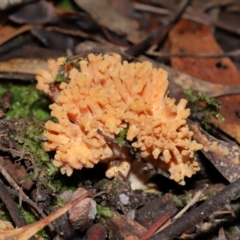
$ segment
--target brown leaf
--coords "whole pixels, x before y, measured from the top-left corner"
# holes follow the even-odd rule
[[[0,156],[0,164],[12,177],[16,182],[19,186],[20,184],[22,188],[28,190],[33,186],[34,182],[31,180],[26,180],[28,172],[27,174],[27,172],[23,165],[18,164],[13,162],[9,159],[5,157],[6,158],[4,158]],[[20,182],[23,181],[22,183]]]
[[[234,181],[240,177],[240,160],[239,162],[240,154],[240,149],[238,145],[234,143],[227,142],[219,140],[210,135],[197,125],[189,122],[189,127],[192,132],[193,130],[195,140],[203,145],[203,149],[202,151],[204,154],[212,163],[218,170],[229,182],[233,182]]]
[[[123,15],[129,17],[131,17],[134,11],[133,4],[134,3],[130,0],[120,0],[122,1],[116,0],[109,0],[109,4],[113,7],[119,12]]]
[[[168,72],[169,83],[170,93],[172,96],[178,99],[182,97],[185,97],[184,90],[187,89],[191,88],[195,91],[203,92],[204,93],[209,97],[217,97],[226,95],[239,94],[240,94],[240,86],[232,86],[221,84],[217,84],[205,81],[201,79],[196,78],[184,73],[182,73],[173,68],[167,66],[162,64],[158,64],[158,66],[162,68]]]
[[[140,32],[136,29],[138,29],[138,25],[137,22],[132,19],[128,18],[124,16],[109,4],[108,0],[94,1],[96,0],[75,0],[75,2],[79,7],[83,9],[92,16],[92,18],[96,20],[99,24],[106,27],[110,30],[120,35],[127,35],[127,38],[134,43],[138,43],[140,39]]]
[[[0,220],[0,231],[9,231],[14,229],[14,228],[11,222]]]
[[[172,66],[178,70],[197,78],[203,79],[212,83],[234,86],[240,86],[239,73],[232,61],[228,58],[219,58],[201,59],[188,57],[184,58],[174,57],[171,60]],[[172,45],[171,48],[172,53],[184,52],[189,53],[222,53],[222,50],[212,35],[210,30],[207,26],[185,20],[182,20],[171,30],[169,40]],[[239,109],[240,95],[236,95],[232,96],[226,96],[218,98],[222,104],[221,113],[226,120],[225,122],[215,121],[213,123],[222,130],[240,142],[240,129],[239,118],[236,113]]]
[[[47,61],[39,59],[31,59],[15,58],[17,59],[13,59],[6,61],[0,62],[0,72],[11,73],[16,73],[31,74],[36,75],[38,69],[48,69]]]
[[[4,25],[6,26],[1,26],[0,31],[0,38],[2,39],[8,36],[13,34],[17,29],[19,28],[8,25]]]
[[[173,68],[163,64],[156,62],[151,59],[144,56],[140,56],[138,59],[142,61],[149,61],[153,63],[156,67],[161,68],[168,72],[169,88],[169,94],[176,99],[185,98],[184,90],[190,88],[194,90],[195,91],[199,91],[204,93],[209,97],[217,97],[227,95],[236,94],[240,94],[240,86],[232,86],[220,84],[217,84],[205,81],[201,79],[193,77],[187,74],[180,72]]]
[[[7,52],[7,53],[1,55],[0,57],[0,61],[5,61],[13,59],[30,59],[34,61],[34,59],[39,59],[46,60],[46,61],[50,58],[57,58],[63,56],[67,54],[63,51],[60,51],[52,49],[49,49],[41,47],[31,45],[22,46],[22,47],[16,51]],[[40,64],[39,68],[43,67],[45,66],[41,66],[41,62],[37,62],[37,64]]]

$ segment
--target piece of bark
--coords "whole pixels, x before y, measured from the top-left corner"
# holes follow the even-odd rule
[[[109,239],[114,240],[122,240],[129,236],[135,236],[140,237],[148,230],[141,225],[128,217],[121,215],[117,213],[114,213],[113,217],[103,218],[101,218],[100,222],[108,229],[109,233]]]

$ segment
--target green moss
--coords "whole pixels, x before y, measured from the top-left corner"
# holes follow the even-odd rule
[[[125,129],[122,129],[120,133],[116,136],[116,140],[117,144],[121,147],[123,146],[126,139],[127,134],[128,130],[128,128],[123,128]]]
[[[191,194],[187,194],[182,198],[184,202],[185,201],[187,203],[189,203],[192,199],[192,198]]]
[[[61,8],[71,10],[75,9],[75,7],[71,1],[67,0],[58,0],[56,6]]]
[[[178,207],[183,207],[184,205],[181,199],[180,200],[177,196],[173,196],[173,200]]]
[[[18,139],[18,143],[23,145],[25,147],[26,151],[31,152],[29,153],[34,154],[37,159],[41,159],[42,162],[49,162],[50,160],[49,156],[43,149],[42,145],[43,143],[40,138],[42,134],[44,129],[42,125],[37,123],[38,122],[32,122],[23,129],[24,133],[24,136],[19,138]]]
[[[53,201],[53,206],[57,206],[62,207],[65,203],[63,199],[59,198],[55,198],[54,203]]]
[[[76,69],[79,71],[80,71],[80,64],[78,60],[73,59],[70,57],[66,57],[62,63],[62,64],[59,69],[59,71],[57,75],[54,80],[54,83],[58,83],[65,82],[69,80],[69,74],[70,70],[75,68]]]
[[[1,214],[0,215],[0,220],[5,221],[9,221],[10,223],[11,219],[11,218],[9,214],[5,213]]]
[[[208,200],[214,197],[217,193],[217,191],[213,191],[211,192],[206,196],[206,200]]]
[[[102,205],[97,205],[97,214],[96,218],[99,219],[102,217],[113,217],[113,213],[109,208],[101,206]]]
[[[0,85],[0,97],[4,96],[3,95],[7,90],[1,83]]]
[[[22,84],[3,84],[5,85],[0,85],[0,98],[2,97],[4,93],[8,90],[13,94],[13,101],[11,102],[10,109],[7,111],[6,116],[11,116],[9,117],[16,118],[21,116],[24,117],[28,117],[32,116],[39,120],[44,120],[50,116],[48,108],[50,102],[40,92],[35,90],[35,84],[28,84],[30,85]],[[38,102],[38,104],[34,103]]]
[[[22,126],[18,129],[17,134],[12,137],[19,145],[19,149],[22,149],[24,155],[28,157],[32,163],[33,167],[33,173],[24,180],[30,179],[39,181],[54,192],[59,192],[62,186],[62,181],[55,179],[55,175],[59,172],[59,168],[54,167],[51,162],[49,155],[43,149],[43,144],[42,137],[44,126],[42,122],[36,121],[31,121],[26,124],[26,120],[22,119],[18,119],[18,124]],[[39,179],[39,175],[41,172],[41,179]]]
[[[215,118],[219,120],[224,121],[224,117],[220,114],[220,110],[221,106],[220,102],[213,98],[208,97],[205,93],[198,92],[194,91],[191,89],[186,89],[184,92],[189,103],[193,105],[192,109],[191,107],[192,112],[192,116],[194,112],[196,117],[197,115],[201,123],[205,128],[209,128],[211,123],[211,119]]]
[[[235,224],[235,225],[228,228],[227,227],[227,231],[231,234],[234,234],[239,233],[240,229],[240,226],[237,224]],[[229,238],[227,239],[231,239],[233,238]]]
[[[58,83],[66,81],[68,79],[68,75],[57,75],[54,80],[55,83]]]

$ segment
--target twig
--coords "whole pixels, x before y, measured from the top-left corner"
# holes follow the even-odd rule
[[[196,194],[182,210],[177,214],[176,215],[173,219],[173,221],[174,221],[184,214],[186,211],[198,201],[203,192],[208,186],[207,184],[203,189],[197,192]]]
[[[167,53],[151,51],[152,50],[147,51],[146,54],[152,56],[160,57],[164,58],[177,57],[184,57],[201,58],[214,58],[231,57],[240,57],[240,49],[239,49],[231,51],[222,53],[205,53],[201,54],[187,53]]]
[[[202,194],[206,189],[208,187],[207,183],[206,185],[202,190],[198,191],[195,195],[191,200],[192,201],[189,201],[185,207],[180,211],[170,220],[163,225],[156,233],[160,232],[161,231],[167,227],[175,221],[180,217],[192,206],[197,202]]]
[[[28,203],[30,207],[31,207],[38,212],[36,213],[43,218],[45,218],[47,216],[43,211],[43,209],[39,208],[37,204],[30,199],[29,197],[24,194],[22,197],[22,200],[27,203]],[[19,197],[19,195],[18,191],[14,190],[16,189],[7,188],[7,189],[9,193],[14,195],[18,197]]]
[[[150,229],[147,229],[149,230],[145,233],[144,234],[140,239],[141,240],[146,240],[150,238],[157,230],[158,229],[171,217],[171,212],[168,212],[163,216],[155,223],[153,225]]]
[[[0,172],[12,187],[16,189],[19,193],[19,204],[21,207],[22,199],[22,195],[25,195],[21,188],[18,185],[14,180],[4,168],[4,166],[3,168],[0,164]]]
[[[190,0],[183,0],[179,5],[176,12],[171,15],[167,22],[166,20],[161,27],[155,30],[145,39],[141,42],[129,48],[124,52],[127,54],[128,54],[132,56],[137,56],[143,52],[144,52],[155,43],[153,42],[157,40],[158,44],[160,44],[165,38],[170,30],[174,25],[180,18],[183,13],[188,5],[189,1]]]
[[[3,183],[1,179],[0,180],[0,189],[1,189],[0,193],[0,197],[2,201],[5,205],[8,210],[9,213],[11,217],[17,228],[22,227],[27,225],[27,224],[20,211],[16,204],[9,193],[6,187]],[[31,237],[30,240],[36,240],[36,238],[35,237]]]
[[[0,197],[2,201],[5,205],[9,212],[9,213],[17,227],[21,227],[26,225],[26,221],[25,220],[21,214],[21,213],[19,209],[9,193],[8,193],[7,189],[3,183],[1,179],[0,180],[0,187],[1,191],[0,192]]]
[[[95,41],[104,43],[104,41],[101,37],[86,33],[78,29],[79,30],[73,29],[66,29],[55,26],[49,26],[44,29],[47,31],[53,31],[61,33],[66,35],[77,36],[81,37],[82,38],[87,38]]]
[[[236,200],[240,195],[240,178],[234,182],[230,184],[223,190],[208,201],[203,203],[203,204],[184,215],[180,218],[176,220],[173,224],[166,228],[164,230],[150,238],[150,240],[157,240],[159,239],[164,240],[171,239],[183,233],[189,229],[193,227],[205,218],[207,217],[216,211],[220,209],[226,204],[233,200]]]
[[[201,8],[202,11],[207,11],[208,9],[217,8],[225,6],[232,4],[236,2],[236,0],[220,0],[216,1],[210,1],[205,3]]]
[[[0,41],[0,45],[4,44],[5,43],[15,37],[19,35],[20,34],[21,34],[30,30],[35,26],[32,25],[25,25],[21,27],[17,29],[17,30],[10,34],[5,37],[1,38]]]
[[[37,204],[32,201],[23,191],[9,174],[0,164],[0,171],[1,173],[8,182],[14,189],[10,189],[9,187],[8,191],[17,196],[18,196],[19,200],[19,204],[21,207],[22,201],[22,200],[26,202],[37,211],[39,215],[43,218],[47,216],[43,213],[43,212],[37,205]],[[51,223],[50,225],[49,223],[49,228],[52,232],[55,230]]]
[[[196,11],[189,7],[188,7],[185,12],[182,16],[182,18],[189,20],[190,20],[203,24],[215,26],[217,27],[236,34],[240,35],[240,29],[225,23],[220,20],[216,20],[210,17],[206,14],[201,13]],[[154,13],[161,14],[170,14],[171,10],[175,9],[173,8],[175,7],[169,4],[168,5],[166,1],[156,0],[152,0],[151,2],[157,5],[160,5],[166,8],[166,9],[155,7],[153,7],[149,5],[137,3],[134,3],[134,7],[136,10],[147,11]]]

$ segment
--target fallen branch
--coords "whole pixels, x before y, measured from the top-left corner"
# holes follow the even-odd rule
[[[229,185],[223,190],[215,196],[208,201],[203,203],[203,204],[184,215],[173,223],[173,224],[166,228],[149,239],[150,240],[156,240],[160,239],[163,240],[173,239],[173,238],[178,236],[194,226],[213,213],[218,210],[222,208],[225,204],[229,203],[233,200],[235,200],[240,197],[240,178],[234,182]]]

